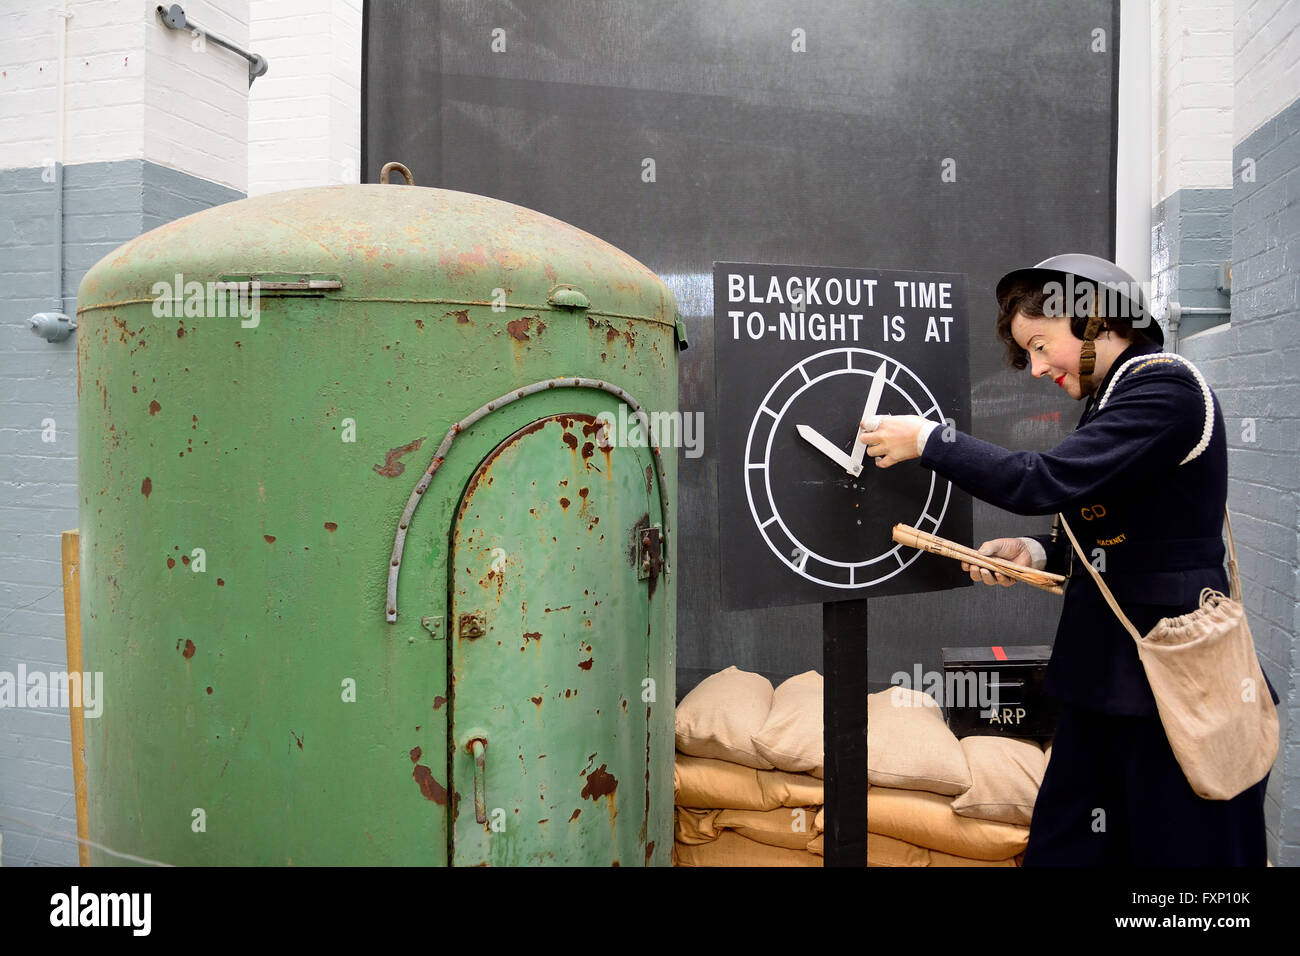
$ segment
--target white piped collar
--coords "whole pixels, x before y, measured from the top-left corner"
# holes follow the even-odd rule
[[[1175,353],[1156,352],[1143,354],[1131,358],[1122,365],[1111,379],[1105,392],[1098,403],[1097,409],[1098,413],[1103,409],[1117,383],[1129,368],[1137,363],[1160,359],[1172,359],[1186,366],[1193,375],[1202,392],[1205,408],[1205,420],[1200,440],[1187,456],[1180,462],[1180,466],[1193,460],[1205,451],[1212,437],[1214,422],[1213,398],[1209,386],[1197,367],[1183,356]]]

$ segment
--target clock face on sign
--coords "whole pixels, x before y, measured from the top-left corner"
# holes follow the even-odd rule
[[[860,422],[869,415],[916,415],[940,425],[929,440],[942,441],[947,428],[970,432],[969,337],[964,276],[956,273],[722,262],[714,265],[714,330],[715,385],[719,420],[728,426],[716,430],[719,533],[718,548],[722,603],[726,611],[855,600],[971,586],[970,578],[955,562],[894,543],[893,526],[903,523],[965,543],[971,539],[971,497],[914,459],[879,469],[858,440]]]
[[[851,592],[871,588],[899,575],[922,554],[892,541],[892,527],[901,522],[934,533],[942,524],[953,493],[952,484],[929,470],[904,462],[887,469],[877,468],[872,458],[863,455],[861,473],[855,476],[800,434],[798,426],[807,426],[845,455],[853,455],[863,412],[877,374],[884,380],[877,385],[879,414],[918,415],[943,424],[943,413],[930,389],[913,370],[884,353],[861,347],[840,347],[810,355],[788,368],[768,390],[749,424],[744,456],[744,481],[750,514],[766,546],[791,572],[815,584]]]

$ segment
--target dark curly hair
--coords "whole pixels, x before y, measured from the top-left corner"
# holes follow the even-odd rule
[[[1076,280],[1072,290],[1075,294],[1073,299],[1063,296],[1060,288],[1052,289],[1052,283],[1023,279],[1011,284],[999,298],[999,312],[996,324],[996,336],[1005,345],[1007,362],[1015,369],[1024,370],[1029,364],[1027,352],[1016,343],[1011,333],[1011,324],[1018,312],[1030,317],[1069,317],[1071,333],[1078,339],[1083,339],[1089,316],[1087,308],[1078,308],[1091,302],[1092,284],[1087,280]],[[1150,321],[1143,312],[1136,316],[1128,314],[1136,310],[1130,301],[1104,290],[1097,296],[1098,312],[1105,320],[1102,329],[1112,331],[1129,342],[1153,342],[1139,327]]]

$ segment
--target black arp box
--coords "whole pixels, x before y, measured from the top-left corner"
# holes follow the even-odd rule
[[[973,735],[1000,735],[1043,740],[1054,735],[1057,717],[1057,701],[1044,692],[1043,685],[1052,647],[1048,645],[994,646],[941,648],[944,676],[943,703],[948,726],[957,737]]]

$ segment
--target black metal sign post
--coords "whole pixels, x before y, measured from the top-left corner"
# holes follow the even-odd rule
[[[866,774],[866,598],[968,586],[958,564],[894,543],[891,528],[899,522],[965,542],[971,538],[971,500],[942,478],[914,464],[879,470],[857,447],[858,424],[866,414],[918,415],[959,430],[969,431],[970,391],[965,277],[960,274],[761,264],[714,263],[714,300],[719,434],[720,551],[723,605],[729,610],[812,603],[824,604],[823,665],[826,679],[825,724],[828,835],[825,858],[828,865],[860,865],[865,862]]]
[[[866,810],[867,768],[867,707],[868,601],[863,599],[823,603],[823,663],[825,674],[824,720],[826,826],[824,844],[824,866],[862,867],[866,865],[867,814]]]

